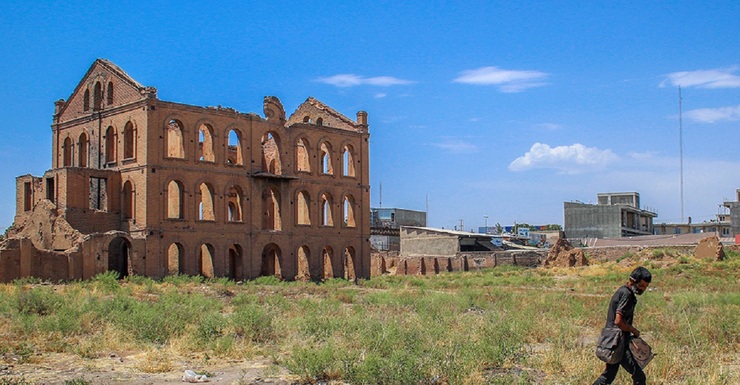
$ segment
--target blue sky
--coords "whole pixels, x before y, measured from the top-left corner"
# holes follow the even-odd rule
[[[51,166],[51,118],[54,100],[68,97],[95,58],[108,58],[144,85],[157,87],[160,99],[195,105],[221,105],[261,114],[264,95],[278,95],[289,113],[311,95],[353,119],[358,110],[368,111],[371,137],[371,206],[381,206],[424,210],[428,202],[430,226],[450,228],[463,222],[466,229],[494,223],[563,223],[563,201],[595,202],[598,192],[638,191],[644,206],[658,213],[657,222],[681,222],[679,156],[678,85],[682,85],[684,213],[695,221],[714,219],[723,200],[733,200],[740,185],[740,2],[734,1],[532,1],[284,2],[278,1],[203,3],[182,1],[114,2],[25,2],[4,0],[0,5],[0,111],[3,139],[0,143],[0,230],[12,224],[15,208],[15,177],[26,174],[40,175]]]

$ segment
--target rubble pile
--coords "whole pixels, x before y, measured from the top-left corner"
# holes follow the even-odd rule
[[[588,262],[582,249],[573,247],[568,241],[561,237],[550,249],[548,255],[543,264],[546,267],[564,267],[587,266]]]
[[[723,261],[726,257],[724,252],[723,245],[719,240],[717,236],[710,236],[699,241],[699,242],[695,250],[695,254],[696,258],[703,259],[712,259],[718,261]]]

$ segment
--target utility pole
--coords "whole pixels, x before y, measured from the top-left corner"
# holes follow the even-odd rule
[[[679,84],[678,89],[678,97],[679,119],[679,148],[680,170],[680,203],[681,221],[683,224],[684,216],[684,205],[683,182],[683,164],[682,125],[682,103],[681,88]]]
[[[486,215],[484,215],[483,218],[484,218],[485,234],[489,234],[489,231],[487,223],[488,216]]]

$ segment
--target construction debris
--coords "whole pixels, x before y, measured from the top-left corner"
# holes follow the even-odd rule
[[[587,266],[588,262],[582,249],[573,247],[566,239],[560,237],[550,249],[548,255],[543,264],[546,267],[564,267]]]
[[[717,236],[709,236],[699,241],[698,245],[696,246],[695,253],[696,258],[703,259],[711,259],[715,260],[720,261],[724,260],[726,256],[723,249],[723,244],[719,240]]]

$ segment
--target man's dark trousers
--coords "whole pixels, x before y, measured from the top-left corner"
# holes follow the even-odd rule
[[[623,358],[620,363],[612,364],[606,364],[606,368],[599,378],[592,385],[608,385],[612,383],[616,376],[620,365],[629,373],[631,374],[634,385],[646,385],[646,377],[643,371],[634,359],[629,348],[625,347]]]

